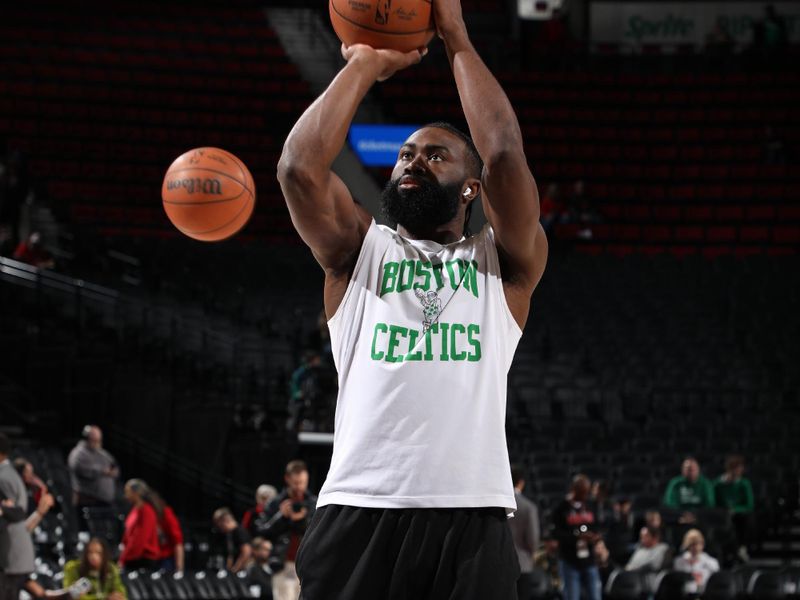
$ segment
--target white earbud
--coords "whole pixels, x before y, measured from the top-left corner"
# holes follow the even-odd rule
[[[472,191],[470,187],[467,187],[463,193],[462,195],[464,196],[468,196]]]

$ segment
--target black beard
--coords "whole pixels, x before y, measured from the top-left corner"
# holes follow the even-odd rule
[[[430,181],[414,178],[419,187],[408,189],[399,189],[399,180],[390,180],[386,185],[382,193],[381,200],[382,213],[391,222],[393,226],[402,225],[406,230],[415,235],[421,235],[432,232],[438,227],[453,220],[457,214],[460,201],[459,194],[461,185],[457,184],[442,185]]]

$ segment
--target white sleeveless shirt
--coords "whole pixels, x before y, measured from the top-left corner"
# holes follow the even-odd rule
[[[492,228],[487,224],[478,235],[447,245],[405,238],[373,221],[366,235],[354,271],[340,306],[329,322],[333,355],[339,378],[332,463],[316,505],[336,504],[363,507],[393,508],[504,507],[509,514],[516,509],[505,434],[507,375],[521,332],[506,303]]]

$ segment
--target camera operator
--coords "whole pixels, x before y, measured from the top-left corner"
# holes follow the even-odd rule
[[[298,548],[315,511],[317,497],[308,491],[309,474],[306,464],[300,460],[293,460],[287,464],[284,477],[286,485],[284,489],[267,507],[257,520],[254,527],[257,533],[269,539],[274,543],[276,551],[282,551],[284,555],[284,569],[274,574],[272,579],[273,593],[276,600],[295,600],[299,597],[300,583],[296,573],[295,564]]]

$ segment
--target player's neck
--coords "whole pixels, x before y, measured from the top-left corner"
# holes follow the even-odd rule
[[[422,231],[414,233],[410,231],[398,223],[397,231],[400,235],[406,238],[416,240],[426,240],[435,242],[442,245],[458,242],[463,236],[462,232],[455,227],[453,223],[447,223],[428,231]]]

